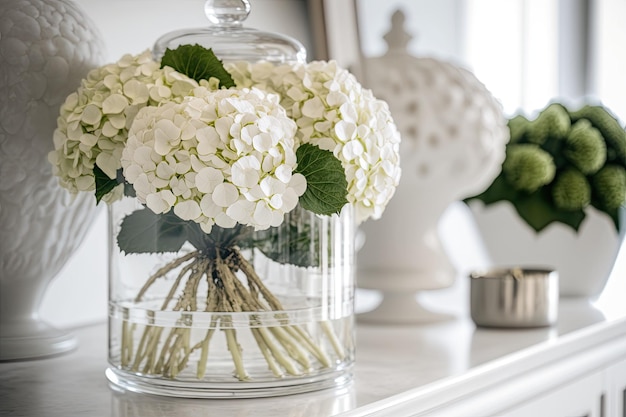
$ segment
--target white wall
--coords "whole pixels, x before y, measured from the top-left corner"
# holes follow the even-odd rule
[[[208,22],[204,14],[204,0],[75,0],[100,30],[107,49],[108,62],[113,62],[126,53],[138,53],[150,48],[158,37],[173,30],[206,26]],[[49,286],[40,309],[41,316],[51,324],[63,328],[104,320],[107,314],[107,251],[108,239],[106,210],[103,206],[83,244]],[[307,17],[305,0],[251,0],[251,12],[245,26],[262,30],[282,33],[293,37],[303,43],[307,50],[312,50]]]
[[[593,62],[591,71],[592,75],[592,91],[596,96],[600,97],[605,105],[612,109],[615,114],[626,124],[626,23],[626,0],[599,0],[594,3],[595,7],[592,11],[594,18],[592,25],[597,30],[592,40]]]

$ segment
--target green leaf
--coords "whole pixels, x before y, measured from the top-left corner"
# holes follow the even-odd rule
[[[560,222],[572,228],[577,232],[585,216],[584,210],[569,211],[556,209],[551,202],[545,198],[539,190],[523,198],[519,198],[512,202],[520,216],[534,229],[538,232],[542,230],[552,222]]]
[[[319,239],[318,233],[314,233],[311,226],[313,223],[306,221],[301,221],[302,216],[313,215],[313,214],[304,210],[301,206],[297,206],[294,210],[286,215],[285,222],[279,226],[260,231],[256,231],[251,237],[251,246],[255,247],[262,252],[265,256],[274,261],[283,264],[289,264],[301,267],[319,266],[319,255],[321,248],[321,243]]]
[[[347,182],[341,162],[329,151],[323,150],[313,144],[304,144],[298,148],[296,155],[298,163],[295,172],[302,174],[307,179],[307,189],[299,200],[302,207],[314,213],[322,215],[330,215],[334,213],[338,213],[347,202]]]
[[[515,190],[504,178],[501,173],[493,182],[491,186],[481,194],[465,199],[466,202],[476,199],[482,201],[486,206],[501,201],[509,201],[515,208],[520,217],[532,228],[538,233],[553,222],[560,222],[568,226],[577,231],[585,217],[584,210],[572,211],[561,210],[556,208],[550,199],[548,190],[542,189],[530,194],[522,191]]]
[[[171,211],[164,214],[156,214],[148,208],[144,208],[136,211],[126,216],[122,221],[120,230],[117,237],[117,242],[121,251],[128,253],[146,253],[175,252],[179,250],[188,238],[188,229],[193,226],[187,222],[182,220]]]
[[[112,179],[106,174],[95,164],[93,170],[95,178],[95,191],[96,203],[98,204],[104,196],[110,192],[119,184],[117,179]]]
[[[519,193],[506,182],[502,173],[501,173],[484,192],[475,196],[465,199],[466,202],[475,199],[482,201],[486,205],[494,203],[502,200],[515,201]]]
[[[222,62],[215,55],[211,49],[207,49],[197,44],[193,45],[182,45],[173,50],[167,48],[161,61],[161,69],[165,66],[170,66],[175,70],[199,82],[201,80],[208,80],[211,76],[219,79],[220,85],[227,88],[234,87],[235,83],[230,74],[224,67]]]
[[[136,193],[134,188],[133,185],[125,181],[124,182],[124,196],[131,197],[136,197]]]

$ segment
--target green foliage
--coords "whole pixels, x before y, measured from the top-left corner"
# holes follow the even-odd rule
[[[307,188],[305,192],[300,198],[300,203],[302,207],[314,213],[322,215],[330,215],[339,212],[347,202],[347,182],[344,170],[340,161],[329,151],[323,150],[313,144],[302,144],[296,152],[297,166],[295,172],[303,175],[307,181]]]
[[[171,211],[158,215],[148,208],[144,208],[135,211],[123,218],[117,240],[120,250],[126,253],[151,253],[174,252],[179,251],[184,243],[188,242],[197,249],[202,251],[213,250],[219,247],[238,246],[244,249],[254,247],[253,229],[239,224],[233,228],[224,228],[214,225],[210,234],[206,234],[197,223],[181,219]]]
[[[512,204],[521,218],[538,233],[553,222],[560,222],[568,225],[577,231],[585,215],[582,210],[576,211],[569,211],[555,208],[549,196],[544,189],[540,189],[532,193],[516,190],[509,184],[501,173],[494,181],[489,188],[479,195],[466,199],[465,201],[477,200],[481,201],[486,205],[494,204],[503,201],[507,201]]]
[[[136,197],[136,192],[132,184],[128,183],[129,182],[124,181],[124,193],[123,191],[124,196],[131,197]]]
[[[117,178],[113,179],[109,178],[109,176],[102,171],[98,166],[94,164],[93,170],[95,178],[95,189],[96,205],[100,202],[102,198],[114,189],[119,183]]]
[[[592,174],[596,172],[603,166],[606,161],[606,144],[598,129],[594,128],[588,120],[582,119],[575,123],[566,138],[563,148],[563,154],[568,161],[581,172],[586,175]]]
[[[204,252],[214,251],[236,246],[242,249],[257,249],[275,262],[303,267],[317,266],[319,262],[319,254],[320,246],[318,236],[315,234],[305,216],[315,215],[298,207],[287,215],[287,220],[282,225],[257,232],[250,227],[238,225],[233,228],[224,228],[214,225],[210,234],[205,234],[196,222],[182,220],[171,211],[163,214],[156,214],[148,208],[139,209],[126,216],[121,223],[117,241],[120,250],[128,254],[178,252],[186,241],[197,249]]]
[[[515,189],[530,192],[534,192],[542,186],[552,181],[556,169],[551,155],[537,146],[530,144],[513,144],[507,147],[507,155],[502,168],[504,175],[507,180]]]
[[[554,221],[561,222],[577,230],[585,216],[585,211],[590,205],[610,216],[619,232],[620,228],[619,213],[626,200],[626,131],[609,111],[601,106],[585,106],[576,111],[570,111],[560,104],[552,103],[538,114],[536,119],[530,120],[520,115],[511,118],[508,124],[511,135],[501,173],[484,193],[465,199],[469,201],[475,199],[483,201],[487,205],[502,201],[508,201],[512,203],[521,217],[538,232]]]
[[[626,170],[622,167],[615,164],[604,166],[598,173],[591,177],[591,181],[593,185],[593,202],[596,207],[606,211],[614,210],[621,206],[626,201]]]
[[[528,119],[522,115],[517,115],[512,118],[508,120],[508,126],[510,133],[510,138],[509,143],[514,143],[521,142],[525,136],[528,124]]]
[[[570,128],[570,118],[566,109],[561,104],[552,103],[541,112],[533,123],[528,124],[527,129],[527,138],[528,142],[541,145],[550,140],[559,140],[565,138]]]
[[[587,119],[595,128],[599,130],[607,145],[607,158],[608,162],[617,163],[626,167],[626,132],[613,115],[608,110],[601,106],[597,106],[587,105],[578,110],[571,113],[572,120],[577,121],[581,119]]]
[[[555,208],[547,195],[541,190],[532,194],[524,196],[515,201],[514,205],[520,217],[526,221],[535,231],[539,232],[553,222],[560,222],[569,226],[577,231],[585,216],[583,210],[572,211]]]
[[[227,88],[234,87],[235,83],[230,74],[225,69],[222,62],[215,55],[211,49],[207,49],[197,44],[193,45],[182,45],[173,50],[167,48],[161,61],[161,68],[168,66],[181,73],[197,81],[208,80],[212,77],[217,78],[220,82],[220,86]]]
[[[316,223],[307,221],[305,216],[316,216],[312,213],[306,211],[299,206],[291,212],[287,214],[284,223],[277,227],[270,228],[262,231],[258,231],[253,234],[251,245],[258,249],[266,256],[276,262],[283,264],[289,264],[302,267],[319,266],[320,241],[317,231],[310,227]]]
[[[552,195],[555,206],[560,209],[570,211],[583,210],[591,201],[591,187],[585,176],[581,172],[574,168],[570,168],[562,171],[557,175],[552,186]]]
[[[171,211],[164,214],[156,214],[148,208],[140,209],[124,217],[116,240],[121,251],[128,253],[148,253],[177,252],[188,239],[187,227],[192,227],[188,222],[182,220]]]

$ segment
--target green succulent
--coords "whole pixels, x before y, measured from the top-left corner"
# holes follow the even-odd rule
[[[596,173],[606,162],[607,151],[607,147],[603,138],[599,130],[593,127],[591,123],[585,119],[581,119],[574,124],[565,139],[563,146],[563,154],[568,161],[582,173],[587,175]]]
[[[586,119],[599,131],[606,142],[607,146],[607,161],[614,162],[626,167],[626,130],[608,110],[601,106],[586,105],[579,110],[570,113],[573,121],[577,121],[581,119]]]
[[[560,104],[556,103],[552,103],[541,112],[533,122],[528,125],[526,135],[528,142],[540,145],[544,144],[549,140],[559,140],[566,137],[570,129],[571,124],[570,117],[566,109]]]
[[[617,209],[626,201],[626,169],[616,164],[609,164],[602,168],[601,170],[591,177],[591,182],[593,189],[592,200],[595,207],[601,210],[609,212]]]
[[[570,168],[559,172],[556,176],[552,186],[552,196],[555,206],[560,209],[568,211],[580,210],[588,206],[591,201],[591,187],[584,174],[574,168]]]
[[[512,144],[507,147],[506,158],[503,164],[502,169],[504,176],[513,188],[521,191],[534,192],[544,185],[549,183],[553,180],[556,168],[552,156],[547,152],[532,144]]]

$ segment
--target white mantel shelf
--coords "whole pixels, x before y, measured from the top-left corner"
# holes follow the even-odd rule
[[[455,289],[435,295],[429,304],[449,306],[452,319],[433,324],[402,326],[379,326],[359,324],[357,328],[357,361],[352,384],[342,389],[263,399],[196,400],[175,399],[115,391],[110,388],[104,375],[106,367],[107,328],[104,323],[73,329],[79,340],[79,348],[72,353],[43,360],[0,363],[0,416],[29,417],[86,417],[90,416],[123,417],[259,416],[286,416],[295,417],[324,416],[438,416],[499,415],[544,395],[565,384],[626,359],[626,306],[620,308],[619,297],[596,308],[580,300],[560,300],[559,323],[555,327],[521,330],[477,329],[468,317],[465,284]]]

